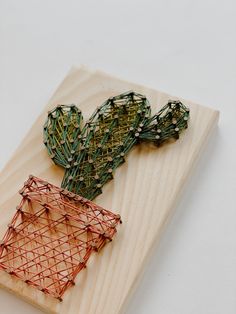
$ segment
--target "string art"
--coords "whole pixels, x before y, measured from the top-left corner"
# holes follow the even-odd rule
[[[117,226],[121,221],[120,215],[115,214],[91,202],[98,195],[102,192],[102,187],[113,178],[114,171],[125,161],[125,157],[134,146],[141,142],[149,142],[159,146],[165,143],[179,138],[179,134],[188,127],[189,111],[180,101],[170,101],[156,114],[151,117],[151,107],[146,97],[133,91],[110,98],[97,108],[89,120],[84,125],[81,111],[74,105],[59,105],[49,113],[44,126],[44,143],[54,163],[64,168],[65,172],[60,188],[31,175],[20,192],[22,199],[0,245],[0,268],[17,278],[49,295],[62,301],[62,297],[67,288],[74,284],[76,275],[84,268],[92,252],[100,250],[115,235]]]
[[[55,163],[65,169],[65,173],[61,187],[92,200],[101,193],[103,185],[113,178],[113,171],[125,161],[125,157],[134,145],[144,141],[153,143],[158,146],[172,139],[178,139],[181,131],[187,128],[187,122],[189,118],[189,109],[184,106],[180,101],[170,101],[156,114],[151,117],[151,108],[146,96],[130,91],[110,98],[97,108],[85,125],[83,127],[83,119],[81,111],[74,105],[69,106],[65,105],[60,105],[48,113],[48,118],[44,126],[44,142],[47,148],[49,155]]]
[[[111,241],[116,231],[116,226],[120,221],[120,217],[82,197],[74,194],[35,177],[31,176],[20,191],[22,199],[3,239],[0,246],[0,268],[20,279],[30,285],[35,287],[43,292],[61,300],[66,289],[74,284],[75,277],[85,267],[90,256],[93,251],[98,251],[104,246],[107,241]]]

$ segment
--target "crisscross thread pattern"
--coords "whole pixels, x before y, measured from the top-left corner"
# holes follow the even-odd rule
[[[116,232],[116,226],[121,222],[120,215],[116,215],[84,198],[67,191],[35,177],[31,176],[20,192],[22,196],[22,200],[16,212],[0,245],[0,268],[12,275],[24,281],[28,284],[55,298],[62,300],[62,296],[68,287],[74,285],[74,281],[77,274],[84,268],[92,252],[100,250],[105,245],[107,241],[111,241]]]
[[[82,115],[79,109],[73,105],[61,105],[49,112],[44,128],[44,142],[53,161],[66,169],[61,188],[55,186],[38,178],[31,176],[20,192],[22,199],[3,239],[0,244],[0,268],[15,276],[45,293],[62,300],[62,296],[68,287],[74,284],[75,277],[85,266],[92,252],[100,250],[107,242],[112,240],[118,224],[121,220],[119,215],[114,214],[96,205],[90,201],[102,192],[102,186],[113,178],[113,171],[123,162],[125,157],[134,145],[142,141],[152,142],[158,146],[171,139],[178,139],[180,133],[188,126],[189,110],[180,101],[171,101],[152,117],[149,103],[145,96],[132,91],[108,99],[104,104],[97,109],[86,124],[82,128]]]
[[[142,141],[147,141],[152,142],[158,146],[171,139],[178,139],[180,133],[188,126],[189,110],[179,101],[169,101],[158,113],[151,117],[151,110],[149,102],[145,96],[133,91],[130,91],[108,99],[99,107],[95,111],[86,124],[82,127],[82,118],[81,111],[74,106],[59,105],[53,110],[49,112],[47,120],[44,126],[44,141],[50,156],[55,163],[65,168],[65,174],[62,183],[62,187],[68,190],[92,200],[102,192],[102,186],[113,178],[114,171],[118,167],[125,161],[125,157],[134,145]]]

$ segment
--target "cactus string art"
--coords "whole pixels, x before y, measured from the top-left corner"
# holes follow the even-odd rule
[[[146,96],[131,91],[108,99],[101,106],[96,109],[94,113],[84,126],[82,125],[83,119],[81,111],[74,105],[69,106],[63,105],[59,105],[53,110],[49,112],[47,120],[44,127],[44,142],[47,148],[49,155],[55,163],[65,169],[65,173],[62,183],[62,187],[70,191],[83,196],[91,200],[102,192],[102,186],[113,178],[113,171],[125,161],[125,157],[134,145],[144,141],[151,142],[158,146],[172,139],[178,139],[181,131],[187,128],[187,122],[189,118],[189,110],[179,101],[170,101],[156,114],[151,117],[151,108]]]
[[[22,199],[10,224],[0,244],[0,268],[16,278],[52,297],[62,300],[63,295],[68,288],[75,284],[76,275],[85,267],[92,252],[100,250],[107,242],[111,241],[117,230],[117,225],[122,222],[120,216],[95,204],[91,201],[102,192],[102,187],[113,178],[114,171],[125,161],[125,157],[134,146],[141,142],[150,142],[158,146],[170,140],[177,139],[182,130],[186,129],[189,117],[189,110],[179,101],[170,101],[156,114],[151,117],[151,107],[146,97],[132,91],[107,99],[94,113],[84,125],[81,111],[74,105],[59,105],[49,113],[44,128],[44,142],[50,156],[55,164],[64,168],[65,172],[61,187],[57,187],[45,181],[34,176],[30,176],[20,191]]]

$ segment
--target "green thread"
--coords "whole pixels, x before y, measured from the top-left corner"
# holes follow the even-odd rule
[[[48,118],[44,126],[44,142],[47,148],[49,155],[56,164],[65,168],[65,174],[62,183],[62,187],[72,192],[91,200],[101,193],[103,185],[113,178],[113,172],[125,161],[125,157],[134,145],[142,141],[152,142],[158,146],[172,139],[178,139],[180,134],[187,126],[187,122],[189,118],[189,111],[180,101],[170,101],[155,115],[151,118],[151,110],[150,105],[146,97],[130,90],[129,92],[110,98],[97,108],[86,124],[82,128],[82,121],[83,119],[81,111],[74,105],[68,106],[62,105],[58,106],[48,114]]]

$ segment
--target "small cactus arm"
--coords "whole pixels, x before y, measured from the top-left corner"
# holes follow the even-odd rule
[[[81,126],[83,118],[80,110],[74,105],[66,106],[67,105],[56,106],[58,107],[48,113],[48,118],[44,126],[44,143],[48,150],[49,156],[53,159],[54,163],[64,168],[68,168],[70,163],[73,159],[73,156],[78,149],[79,141],[79,137],[81,133]]]
[[[103,185],[113,178],[113,172],[125,161],[124,157],[126,156],[133,146],[142,141],[152,142],[158,146],[172,139],[178,139],[181,132],[188,126],[189,110],[179,101],[169,101],[158,113],[151,117],[151,108],[146,96],[130,91],[110,98],[97,108],[87,123],[82,127],[83,118],[80,110],[74,105],[69,106],[59,105],[55,109],[48,113],[48,117],[44,127],[44,142],[47,148],[49,155],[56,164],[65,168],[65,174],[62,183],[62,187],[72,192],[91,200],[101,193]]]

